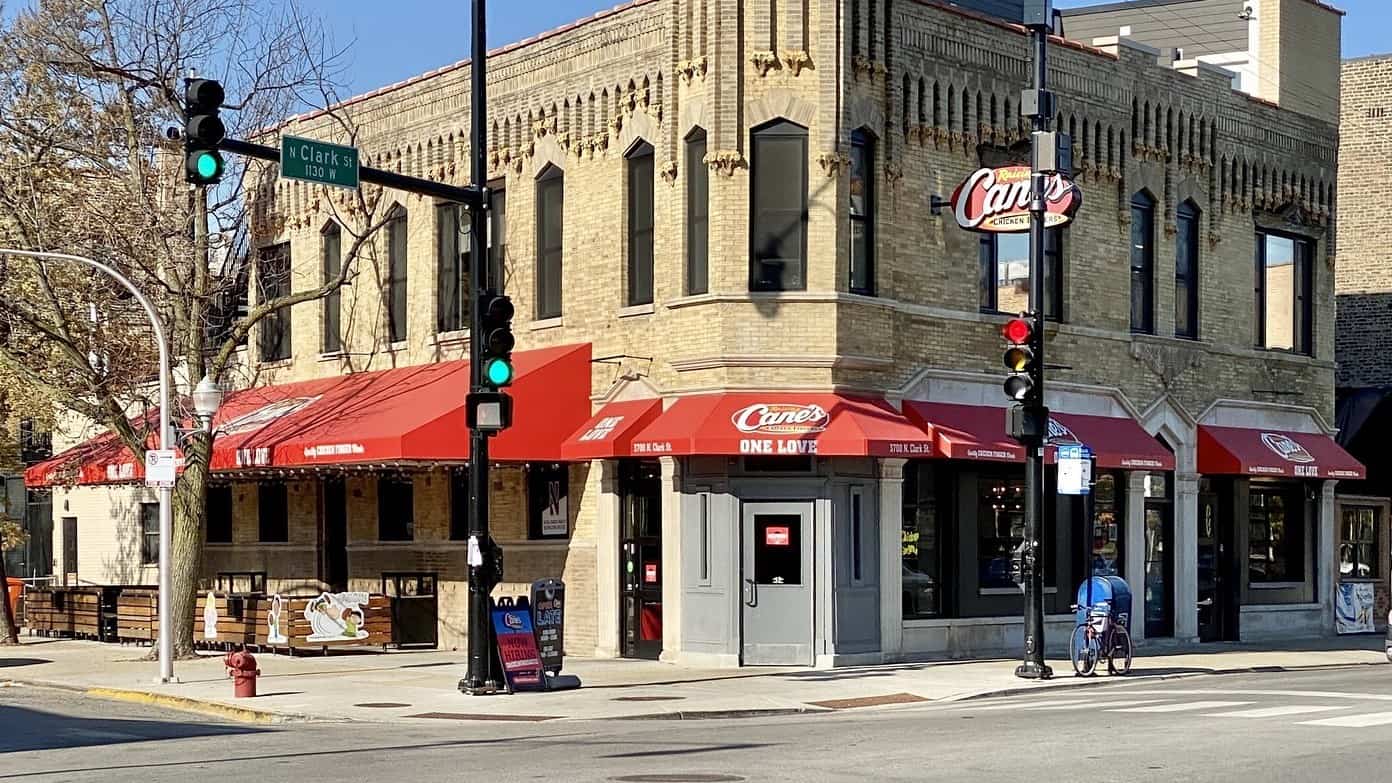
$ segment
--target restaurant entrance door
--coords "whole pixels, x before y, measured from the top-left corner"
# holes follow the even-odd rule
[[[652,461],[624,460],[620,462],[619,489],[621,507],[620,596],[621,650],[624,657],[657,659],[662,651],[663,638],[661,473],[659,463]]]

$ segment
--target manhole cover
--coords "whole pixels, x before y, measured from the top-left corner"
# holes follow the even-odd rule
[[[641,774],[609,778],[619,783],[737,783],[747,779],[739,776],[723,774],[705,774],[693,773],[685,774],[678,773],[674,774]]]
[[[627,696],[625,697],[616,697],[611,700],[621,702],[653,702],[683,700],[687,697],[675,696]]]
[[[390,702],[370,702],[368,703],[362,703],[354,704],[355,707],[370,708],[400,708],[412,706],[410,704]]]

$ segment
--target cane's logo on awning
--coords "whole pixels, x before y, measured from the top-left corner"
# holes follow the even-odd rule
[[[1048,437],[1050,441],[1068,443],[1081,443],[1080,439],[1064,424],[1054,418],[1050,417],[1048,421]]]
[[[275,420],[301,410],[319,400],[321,395],[290,398],[271,403],[255,410],[232,419],[216,428],[220,435],[233,435],[257,429]]]
[[[1293,463],[1311,463],[1316,460],[1302,445],[1285,435],[1277,433],[1262,433],[1261,438],[1262,442],[1269,448],[1284,459]]]
[[[788,403],[757,403],[738,410],[732,416],[732,423],[742,433],[808,434],[825,431],[831,417],[825,409],[815,404],[803,405]]]
[[[1029,166],[1010,166],[978,169],[954,190],[950,199],[956,221],[962,228],[980,232],[1019,233],[1029,230],[1030,218],[1029,208],[1031,171]],[[1045,178],[1045,225],[1051,227],[1069,223],[1081,203],[1081,192],[1071,180],[1060,174],[1051,174]]]

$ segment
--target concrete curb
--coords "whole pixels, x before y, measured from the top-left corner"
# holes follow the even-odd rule
[[[144,691],[97,687],[79,691],[90,697],[154,706],[217,717],[239,722],[265,724],[309,720],[308,717],[235,706],[185,697]]]
[[[650,713],[634,715],[614,716],[607,718],[570,718],[569,720],[701,720],[736,719],[831,714],[842,710],[807,706],[809,707],[736,709],[724,710],[690,710],[665,713]]]

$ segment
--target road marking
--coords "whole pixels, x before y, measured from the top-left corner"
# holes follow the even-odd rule
[[[1277,696],[1297,698],[1324,698],[1354,700],[1392,701],[1392,694],[1335,692],[1326,691],[1269,690],[1263,689],[1205,689],[1161,690],[1152,689],[1142,690],[1132,690],[1127,688],[1128,695],[1146,696],[1153,695],[1157,696],[1214,695],[1235,696]]]
[[[1070,702],[1066,704],[1056,704],[1024,708],[1032,711],[1040,711],[1082,709],[1097,707],[1129,707],[1157,703],[1165,700],[1157,699],[1149,699],[1145,700],[1091,700],[1079,702]]]
[[[1109,712],[1138,713],[1165,713],[1223,708],[1241,706],[1253,703],[1245,701],[1196,701],[1117,709],[1105,710]]]
[[[1296,725],[1323,726],[1357,728],[1392,724],[1392,712],[1379,712],[1357,715],[1352,715],[1302,722]]]
[[[999,703],[976,708],[976,711],[1020,710],[1031,708],[1030,704],[1040,704],[1040,702],[1029,702],[1021,703],[1017,701],[1010,703]],[[1075,705],[1084,705],[1094,703],[1096,699],[1066,699],[1046,702],[1061,707]]]
[[[1283,706],[1260,708],[1226,712],[1208,713],[1203,717],[1263,718],[1341,710],[1349,708],[1342,706],[1312,705],[1287,705]]]

